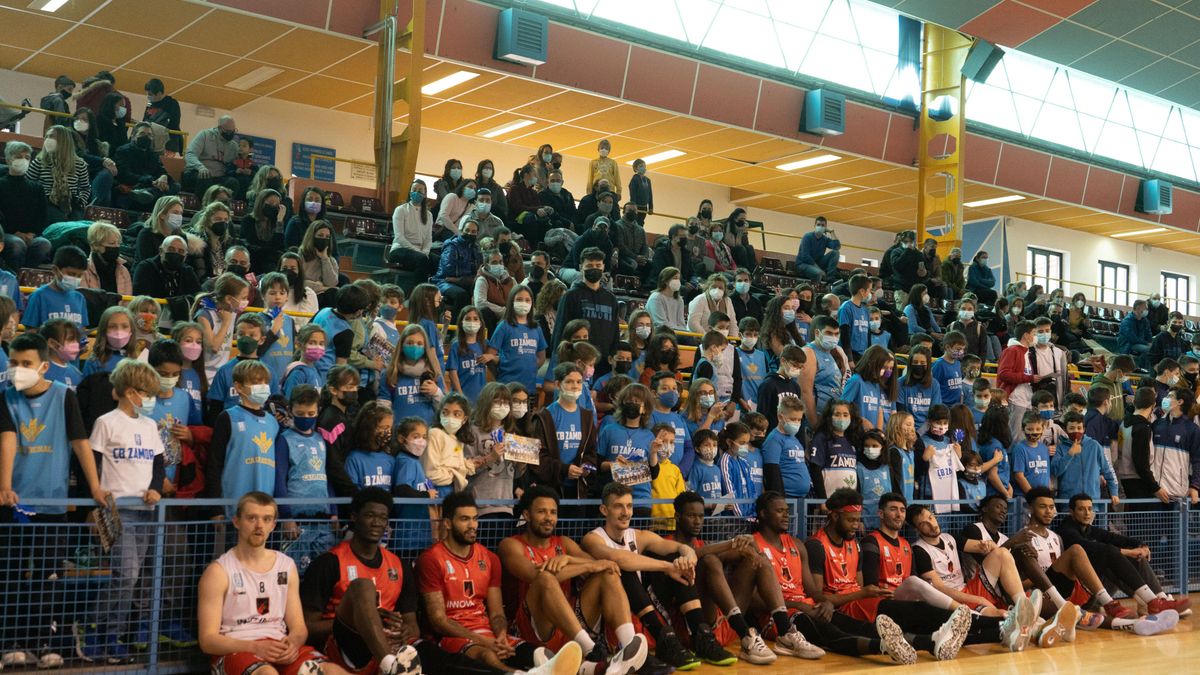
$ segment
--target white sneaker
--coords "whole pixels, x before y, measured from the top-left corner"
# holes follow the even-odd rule
[[[879,613],[876,619],[875,624],[881,643],[882,652],[887,655],[896,663],[902,665],[911,665],[917,662],[917,655],[915,649],[904,639],[902,629],[888,616]]]
[[[582,650],[578,642],[570,641],[565,644],[553,657],[532,669],[525,671],[527,675],[576,675],[583,658]]]
[[[395,653],[385,656],[380,662],[378,668],[379,675],[422,675],[422,669],[419,656],[415,648],[410,645],[406,645]]]
[[[1163,611],[1146,617],[1135,622],[1133,626],[1133,631],[1140,636],[1150,636],[1171,630],[1176,626],[1179,620],[1179,613],[1175,610],[1165,610]]]
[[[798,629],[793,627],[789,632],[777,638],[774,645],[774,650],[777,654],[813,660],[821,658],[826,653],[823,649],[810,643]]]
[[[38,669],[50,669],[62,667],[64,661],[62,656],[57,653],[51,652],[45,652],[37,661],[37,665]]]
[[[1067,602],[1056,612],[1053,621],[1044,625],[1037,637],[1037,645],[1042,648],[1050,648],[1061,642],[1074,642],[1074,630],[1080,616],[1080,611],[1077,605]]]
[[[1033,616],[1035,621],[1041,618],[1041,614],[1043,607],[1044,596],[1039,589],[1033,589],[1029,595],[1028,598],[1033,608]]]
[[[1016,599],[1015,604],[1009,611],[1001,626],[1002,643],[1013,652],[1021,652],[1028,646],[1031,635],[1031,630],[1035,620],[1034,604],[1031,599],[1022,595]]]
[[[542,647],[537,647],[534,651],[532,659],[534,666],[537,667],[541,666],[550,661],[554,654],[544,646]]]
[[[951,660],[955,658],[964,643],[971,624],[971,617],[970,610],[965,606],[959,606],[952,615],[932,636],[934,644],[934,657],[940,661]]]
[[[637,634],[630,643],[621,649],[609,659],[604,675],[626,675],[635,671],[643,666],[649,653],[647,641],[643,635]]]
[[[767,665],[775,662],[778,658],[775,653],[770,650],[761,636],[756,630],[750,629],[749,635],[741,639],[741,649],[739,653],[739,658],[755,665]]]

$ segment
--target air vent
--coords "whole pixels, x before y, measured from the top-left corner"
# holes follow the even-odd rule
[[[1167,182],[1159,179],[1142,180],[1141,186],[1135,206],[1135,211],[1155,215],[1166,215],[1172,213],[1173,193],[1173,185]]]
[[[509,8],[499,12],[494,58],[524,65],[535,66],[544,64],[546,60],[548,37],[548,21],[546,17],[527,11],[515,8]]]
[[[806,92],[802,131],[813,134],[826,135],[839,135],[845,132],[845,96],[828,90],[818,89]]]

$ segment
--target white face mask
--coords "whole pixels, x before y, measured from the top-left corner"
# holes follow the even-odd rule
[[[446,416],[442,416],[440,419],[442,428],[448,433],[455,434],[463,425],[463,420]]]
[[[166,215],[166,221],[170,228],[174,230],[182,228],[183,218],[182,214],[171,213]]]
[[[518,316],[527,316],[531,309],[531,303],[527,302],[514,302],[513,305],[514,313]]]
[[[681,287],[681,281],[678,279],[671,279],[668,283],[668,288],[673,292],[678,292]]]
[[[483,168],[480,173],[481,177],[485,179],[491,179],[493,175],[493,169],[489,168]]]
[[[180,376],[168,377],[159,376],[160,388],[161,391],[169,391],[173,389],[177,386]]]
[[[724,290],[720,288],[712,288],[708,291],[710,298],[714,301],[721,301],[724,297]]]
[[[408,453],[417,457],[421,457],[425,452],[427,445],[427,439],[423,438],[414,438],[406,441],[405,448]]]
[[[45,138],[43,145],[43,150],[48,153],[54,153],[57,149],[57,140],[54,138]]]
[[[85,120],[76,120],[73,124],[73,128],[78,132],[82,134],[86,134],[90,127],[89,123]]]
[[[881,455],[882,449],[878,447],[864,447],[864,454],[868,459],[875,460],[879,459]]]
[[[528,412],[528,403],[514,403],[511,407],[511,414],[514,419],[522,419]]]
[[[18,366],[13,366],[8,369],[8,378],[14,389],[20,393],[34,386],[40,379],[39,372],[35,369]]]
[[[640,339],[645,340],[649,338],[651,334],[651,326],[640,325],[635,328],[635,333]]]
[[[744,348],[748,350],[753,350],[756,345],[758,341],[758,337],[743,337],[741,343]]]
[[[599,156],[603,158],[607,157],[610,151],[606,148],[600,148],[599,151]]]
[[[476,321],[463,321],[462,327],[465,333],[469,335],[473,335],[477,334],[481,327],[480,322]]]
[[[511,406],[507,404],[496,404],[491,407],[490,414],[493,420],[502,420],[506,418],[511,411]]]
[[[9,165],[10,173],[17,175],[24,175],[27,171],[31,160],[24,158],[19,158],[12,161]]]

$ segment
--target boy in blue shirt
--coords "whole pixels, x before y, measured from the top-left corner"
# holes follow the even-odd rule
[[[1067,499],[1078,494],[1086,494],[1098,501],[1101,497],[1100,477],[1104,478],[1114,506],[1119,504],[1119,483],[1112,465],[1100,444],[1085,434],[1083,416],[1074,412],[1064,415],[1063,420],[1068,440],[1061,443],[1051,462],[1051,471],[1057,482],[1057,494],[1059,499]]]
[[[941,396],[942,404],[951,407],[960,403],[963,397],[962,384],[962,365],[960,361],[965,356],[966,339],[962,332],[952,331],[946,334],[943,341],[944,347],[943,356],[933,363],[933,377],[941,388]]]
[[[973,396],[971,410],[977,431],[982,421],[984,416],[991,404],[991,389],[990,384],[986,379],[981,377],[976,380],[972,386],[972,392]]]
[[[762,449],[765,490],[779,492],[790,498],[806,498],[813,485],[808,467],[805,446],[798,436],[803,425],[805,414],[804,403],[798,398],[791,395],[779,398],[778,417],[778,426],[769,433],[763,443]]]
[[[48,342],[50,365],[46,375],[47,379],[65,384],[74,390],[83,379],[82,371],[75,365],[80,352],[79,327],[65,318],[56,318],[46,321],[37,332]]]
[[[327,447],[321,435],[315,433],[320,391],[311,385],[298,385],[289,396],[289,409],[292,416],[292,426],[283,429],[278,435],[275,446],[275,494],[280,497],[322,499],[334,496],[328,485],[326,470]],[[281,517],[305,519],[326,519],[333,515],[332,505],[312,505],[280,506]],[[294,520],[284,520],[283,531],[294,539],[299,533],[299,527]]]
[[[841,348],[849,355],[852,360],[857,361],[869,346],[869,312],[866,303],[872,293],[870,277],[864,274],[860,274],[849,279],[850,298],[842,303],[838,311],[837,318],[841,333]]]
[[[739,323],[739,331],[741,335],[741,341],[738,347],[738,361],[741,372],[742,398],[749,403],[749,408],[753,409],[757,406],[759,386],[772,371],[770,367],[770,355],[764,350],[757,350],[761,327],[758,320],[753,317],[744,317]]]
[[[262,315],[246,313],[238,317],[235,328],[238,335],[235,343],[237,356],[218,368],[209,387],[206,419],[214,420],[221,410],[238,406],[239,396],[233,382],[232,373],[235,367],[244,360],[256,360],[263,345],[266,322]],[[268,367],[270,385],[272,393],[277,391],[271,371]]]
[[[215,420],[205,472],[206,497],[232,499],[251,491],[260,491],[272,494],[274,490],[276,461],[274,450],[280,426],[275,418],[263,409],[271,394],[270,374],[265,365],[256,360],[240,360],[232,369],[233,386],[238,396],[239,404],[221,411]],[[230,504],[223,509],[226,516],[232,518],[236,509],[235,504]]]
[[[716,464],[718,441],[717,434],[709,429],[699,429],[690,442],[696,449],[696,461],[692,463],[691,469],[687,478],[689,489],[704,496],[706,500],[723,498],[725,496],[722,490],[720,469]]]
[[[154,411],[149,415],[156,423],[164,445],[164,464],[167,481],[164,494],[172,494],[180,484],[192,480],[180,480],[179,471],[183,463],[183,444],[190,444],[193,440],[189,427],[203,425],[198,404],[179,385],[184,359],[181,348],[175,340],[158,340],[150,346],[147,357],[150,365],[158,374],[159,386]]]
[[[689,475],[695,458],[695,452],[692,439],[687,434],[687,421],[683,414],[678,411],[680,397],[678,389],[679,382],[671,371],[660,371],[651,377],[651,391],[653,395],[653,410],[651,414],[651,424],[669,423],[675,430],[675,446],[670,459],[685,475]]]
[[[1049,487],[1050,472],[1049,467],[1050,457],[1048,447],[1042,442],[1043,422],[1037,411],[1027,411],[1022,419],[1023,439],[1015,441],[1010,451],[1012,471],[1012,483],[1015,489],[1015,494],[1023,495],[1035,487]]]
[[[23,324],[28,327],[36,327],[53,318],[64,318],[80,326],[90,325],[85,298],[78,290],[88,266],[87,257],[79,248],[72,246],[63,246],[56,251],[53,260],[54,281],[37,289],[30,295],[22,317]]]
[[[890,350],[891,332],[882,329],[882,315],[881,310],[873,306],[869,310],[868,337],[869,346],[878,345]]]

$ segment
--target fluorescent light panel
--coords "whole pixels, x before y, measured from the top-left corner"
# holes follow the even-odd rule
[[[853,188],[847,186],[843,186],[802,194],[796,195],[796,199],[810,199],[849,191]]]
[[[262,66],[232,81],[228,82],[226,86],[235,89],[245,91],[250,89],[284,72],[282,69],[269,66]]]
[[[52,13],[57,11],[67,4],[68,0],[34,0],[29,6],[30,8],[46,12]]]
[[[521,119],[494,128],[490,130],[481,133],[480,135],[485,138],[492,138],[506,134],[511,132],[534,124],[533,120]]]
[[[1116,238],[1153,234],[1167,231],[1167,228],[1161,227],[1153,228],[1114,234],[1109,236]]]
[[[421,90],[422,94],[427,95],[435,95],[449,89],[464,83],[479,76],[478,73],[462,70],[424,85]]]
[[[647,165],[679,157],[685,155],[686,153],[682,151],[672,149],[644,157],[643,160]],[[632,165],[632,161],[628,163]]]
[[[822,154],[791,162],[776,166],[776,168],[783,171],[790,171],[824,164],[840,160],[842,157],[831,154]]]
[[[1005,203],[1019,201],[1026,198],[1022,195],[1009,195],[1005,196],[969,202],[965,202],[962,206],[972,208],[981,207]]]

